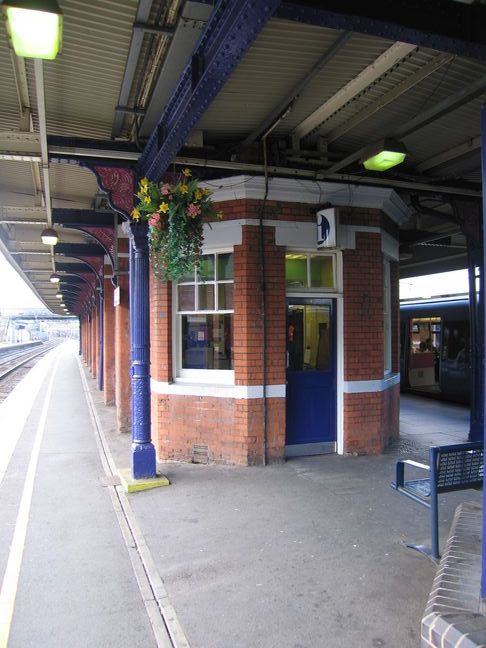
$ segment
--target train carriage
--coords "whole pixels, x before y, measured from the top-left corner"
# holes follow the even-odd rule
[[[471,375],[471,349],[469,317],[469,299],[462,296],[445,300],[425,300],[401,303],[400,310],[401,372],[401,390],[435,397],[457,402],[470,403]]]

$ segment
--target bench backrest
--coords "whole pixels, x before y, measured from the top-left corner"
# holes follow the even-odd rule
[[[484,462],[482,441],[470,443],[431,447],[430,452],[431,479],[437,486],[437,493],[473,488],[479,488],[483,485]]]

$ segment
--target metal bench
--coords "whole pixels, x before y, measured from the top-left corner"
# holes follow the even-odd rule
[[[429,465],[406,459],[398,461],[396,467],[396,481],[391,484],[394,489],[422,505],[431,509],[431,527],[432,545],[430,549],[424,545],[407,545],[437,560],[440,558],[439,549],[438,495],[443,493],[468,489],[478,489],[482,487],[484,465],[482,441],[452,445],[429,447]],[[428,471],[429,477],[418,479],[405,480],[405,470],[406,466]]]

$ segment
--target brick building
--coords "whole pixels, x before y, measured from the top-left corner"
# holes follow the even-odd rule
[[[212,182],[213,198],[225,215],[223,221],[206,225],[202,264],[199,273],[172,286],[150,278],[152,437],[160,460],[207,461],[251,465],[295,455],[327,452],[377,454],[398,436],[399,395],[398,300],[398,225],[406,218],[407,208],[392,190],[279,179],[272,179],[265,199],[264,179],[241,176]],[[318,250],[316,213],[323,204],[336,207],[336,246]]]

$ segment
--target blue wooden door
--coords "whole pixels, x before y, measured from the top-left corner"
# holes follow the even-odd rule
[[[336,364],[335,319],[332,299],[289,299],[287,303],[287,382],[286,405],[286,456],[317,454],[335,451],[336,433]]]

